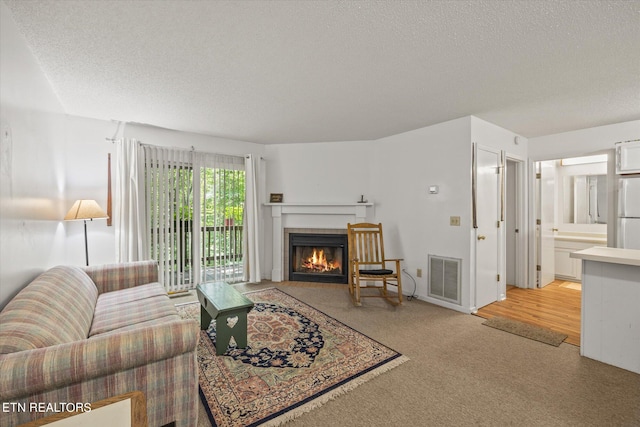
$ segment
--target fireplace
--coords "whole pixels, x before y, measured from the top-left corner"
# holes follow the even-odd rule
[[[300,281],[334,283],[348,283],[347,271],[348,267],[348,243],[346,234],[289,233],[289,281]]]

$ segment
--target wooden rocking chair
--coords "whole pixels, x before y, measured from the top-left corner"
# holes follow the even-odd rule
[[[386,259],[384,255],[382,224],[360,223],[356,224],[348,224],[349,266],[349,289],[354,305],[361,306],[361,298],[370,297],[384,298],[393,305],[400,305],[402,301],[402,291],[400,263],[401,259]],[[388,294],[387,284],[397,286],[397,295]],[[361,290],[374,288],[379,291],[374,294],[361,294]],[[395,270],[387,269],[387,263],[395,262]]]

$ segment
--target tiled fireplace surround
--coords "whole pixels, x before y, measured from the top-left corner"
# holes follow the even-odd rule
[[[272,217],[272,231],[273,241],[272,252],[273,258],[272,281],[277,282],[288,280],[289,270],[289,234],[294,233],[341,234],[346,234],[346,223],[358,223],[367,221],[367,208],[373,207],[372,203],[331,204],[327,203],[300,204],[288,203],[271,203],[266,206],[271,207]]]

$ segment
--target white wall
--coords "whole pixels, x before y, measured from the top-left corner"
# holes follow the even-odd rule
[[[427,300],[427,254],[433,254],[463,259],[463,306],[469,307],[469,285],[470,185],[471,117],[456,120],[373,141],[302,144],[288,144],[270,145],[264,149],[267,160],[267,193],[283,193],[285,203],[339,202],[354,203],[363,194],[367,200],[375,204],[370,220],[383,223],[385,231],[386,256],[404,258],[404,267],[416,280],[416,295]],[[404,275],[404,292],[410,294],[414,291],[414,282]],[[449,227],[449,218],[453,214],[461,217],[461,227]],[[439,185],[439,194],[433,195],[428,194],[428,185]],[[423,269],[423,278],[416,278],[417,268]],[[267,230],[270,218],[266,215]]]
[[[1,142],[0,187],[0,309],[27,283],[46,268],[64,262],[64,229],[61,220],[65,213],[65,159],[64,152],[65,122],[64,112],[48,82],[16,27],[10,12],[4,3],[0,3],[0,100]]]
[[[284,203],[342,202],[355,203],[362,194],[375,205],[369,220],[384,223],[386,253],[388,257],[404,258],[403,268],[416,280],[416,295],[423,299],[459,310],[468,312],[471,307],[471,177],[471,143],[474,136],[483,145],[509,150],[511,154],[526,158],[526,139],[522,139],[521,145],[513,145],[515,134],[471,116],[372,141],[269,145],[264,148],[267,161],[267,193],[284,193]],[[462,307],[427,298],[428,254],[462,259]],[[271,248],[270,219],[269,212],[265,212],[266,247]],[[405,274],[403,281],[405,294],[414,293],[414,282]],[[461,216],[461,226],[453,227],[449,225],[449,216]],[[438,185],[439,194],[429,194],[429,185]],[[265,271],[271,271],[271,257],[267,256]],[[423,278],[416,277],[417,268],[422,270]],[[319,226],[310,219],[310,227]]]
[[[2,30],[0,52],[1,77],[2,163],[1,167],[0,250],[0,307],[4,306],[18,291],[44,270],[59,264],[85,265],[83,221],[65,222],[63,218],[76,199],[85,198],[95,199],[106,210],[107,190],[107,154],[112,148],[104,138],[113,134],[116,125],[109,122],[67,116],[48,81],[14,23],[9,10],[1,3]],[[114,261],[113,230],[107,228],[104,219],[88,223],[89,254],[91,264]]]
[[[471,141],[486,146],[504,150],[508,156],[521,159],[526,160],[528,154],[529,140],[510,131],[471,115]],[[514,140],[518,136],[518,143]]]
[[[378,140],[373,143],[374,156],[371,166],[371,183],[372,193],[376,202],[375,221],[382,222],[385,228],[385,256],[404,258],[403,268],[416,279],[416,293],[421,299],[430,300],[427,296],[428,254],[462,259],[462,307],[470,307],[470,251],[469,242],[471,227],[471,123],[470,116]],[[413,293],[413,281],[405,275],[403,281],[405,293]],[[460,216],[462,225],[453,227],[449,225],[449,216]],[[439,188],[439,194],[429,194],[428,188],[436,184]],[[416,269],[422,269],[423,276],[418,278]]]
[[[602,152],[613,149],[616,142],[632,140],[640,138],[640,120],[632,121],[562,133],[539,137],[529,138],[529,156],[533,161],[558,159],[566,157],[573,157]]]
[[[284,203],[312,203],[316,202],[335,203],[356,203],[362,194],[372,203],[376,196],[372,191],[369,173],[373,141],[336,142],[295,144],[278,144],[265,146],[265,162],[266,172],[265,199],[268,203],[270,193],[282,193]],[[336,215],[319,217],[310,215],[288,215],[281,226],[286,227],[345,228],[351,216]],[[271,210],[265,208],[263,216],[265,243],[266,248],[263,266],[263,273],[269,279],[273,266],[273,259],[271,252],[273,238]]]
[[[146,144],[189,149],[193,147],[196,151],[200,151],[220,154],[235,155],[255,154],[257,156],[262,156],[264,151],[264,146],[260,144],[194,133],[184,132],[150,126],[135,124],[126,124],[121,134],[127,138],[134,138]]]
[[[353,141],[349,142],[339,142],[265,145],[265,156],[267,160],[267,177],[266,188],[268,193],[284,193],[284,202],[306,203],[319,201],[347,203],[355,203],[363,193],[370,202],[374,198],[369,193],[370,184],[368,173],[373,141]]]
[[[117,126],[113,122],[71,116],[67,116],[66,123],[65,145],[64,152],[66,161],[65,176],[65,194],[64,201],[65,209],[64,213],[79,199],[93,199],[107,212],[108,163],[108,154],[111,154],[111,164],[112,174],[115,169],[114,146],[104,138],[112,136]],[[89,254],[89,264],[94,265],[115,262],[115,235],[113,227],[108,227],[105,219],[87,222],[87,243]],[[65,264],[85,266],[84,221],[64,221],[63,226],[65,230]],[[113,183],[116,178],[112,177]]]

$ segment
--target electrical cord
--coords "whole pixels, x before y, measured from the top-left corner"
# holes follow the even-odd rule
[[[407,269],[402,269],[403,274],[404,273],[411,278],[414,284],[414,289],[412,295],[411,294],[408,298],[407,296],[407,301],[411,301],[414,297],[415,299],[415,294],[417,289],[417,285],[416,281],[411,274],[410,274],[405,270]]]

